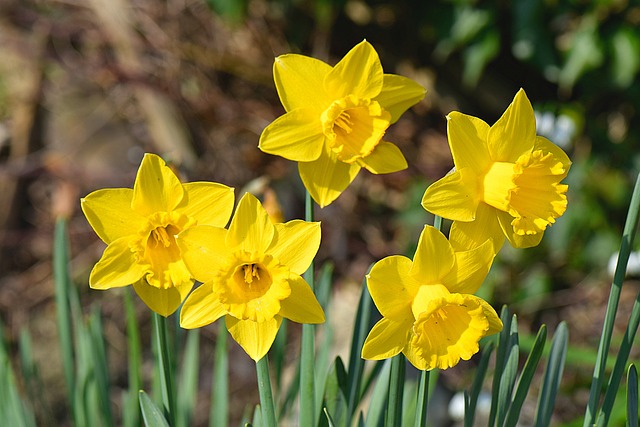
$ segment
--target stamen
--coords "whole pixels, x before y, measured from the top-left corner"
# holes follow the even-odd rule
[[[259,271],[259,267],[255,264],[245,264],[244,266],[243,264],[244,279],[246,283],[250,285],[253,281],[254,276],[259,282],[260,278]]]
[[[352,132],[354,124],[351,120],[350,121],[351,117],[346,111],[343,111],[336,119],[334,123],[334,125],[336,125],[348,134]]]
[[[166,248],[171,245],[171,239],[167,232],[166,227],[156,227],[152,232],[152,237],[155,243],[155,247],[158,247],[160,243]]]

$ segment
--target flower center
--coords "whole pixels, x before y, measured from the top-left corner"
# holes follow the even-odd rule
[[[269,289],[272,283],[272,278],[265,266],[259,263],[246,263],[236,267],[235,271],[233,275],[234,282],[237,287],[237,291],[243,293],[247,299],[257,298],[265,294]]]
[[[497,162],[493,164],[485,176],[483,183],[483,199],[485,203],[498,209],[507,212],[514,218],[511,224],[516,234],[521,235],[530,235],[542,232],[559,217],[563,214],[566,209],[567,201],[566,196],[567,186],[559,183],[567,175],[567,169],[550,153],[543,153],[540,149],[529,153],[524,154],[514,163],[505,163]]]
[[[334,101],[321,115],[323,130],[329,146],[341,161],[348,163],[352,163],[371,154],[384,135],[390,123],[390,114],[382,108],[378,102],[359,98],[353,94],[339,100]]]
[[[147,225],[138,233],[139,239],[134,245],[133,249],[140,263],[148,265],[148,272],[145,278],[149,284],[157,288],[166,289],[188,283],[193,281],[182,260],[174,237],[182,231],[192,225],[193,221],[184,215],[174,212],[157,212],[148,217]]]
[[[271,319],[280,312],[280,301],[288,297],[292,291],[287,281],[290,273],[288,268],[280,264],[278,260],[267,254],[250,253],[242,250],[232,253],[226,266],[221,269],[218,277],[215,281],[215,285],[218,289],[220,302],[224,305],[229,314],[238,319],[262,322]]]

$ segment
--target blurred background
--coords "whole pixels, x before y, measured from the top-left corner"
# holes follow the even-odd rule
[[[10,347],[25,328],[32,334],[34,356],[44,384],[34,408],[41,425],[69,425],[71,419],[62,400],[51,259],[53,229],[56,216],[70,217],[72,273],[84,307],[98,307],[103,314],[114,395],[126,386],[126,338],[120,290],[101,292],[88,289],[88,275],[104,247],[79,211],[79,198],[100,187],[131,187],[143,152],[156,152],[172,163],[185,180],[212,180],[235,187],[237,197],[246,190],[279,203],[286,220],[303,217],[303,190],[295,163],[263,153],[256,148],[262,128],[284,112],[272,82],[273,57],[293,51],[334,63],[365,37],[378,50],[385,72],[409,76],[428,89],[426,98],[389,129],[386,139],[397,144],[409,160],[408,170],[378,177],[363,171],[335,203],[315,213],[322,222],[323,238],[318,260],[334,262],[334,320],[342,325],[351,323],[362,280],[370,264],[390,254],[412,254],[423,225],[433,220],[419,205],[425,188],[453,167],[447,142],[445,115],[454,109],[494,123],[522,86],[535,107],[539,132],[561,146],[572,157],[567,212],[546,234],[539,248],[515,251],[505,246],[480,293],[497,308],[507,302],[519,318],[521,332],[534,334],[543,322],[552,331],[561,320],[568,321],[571,347],[554,419],[557,425],[570,425],[583,415],[610,283],[609,259],[618,249],[633,182],[640,167],[640,2],[620,0],[423,1],[339,0],[1,0],[0,7],[0,318]],[[258,401],[253,362],[232,345],[231,420],[238,420],[246,407]],[[216,328],[203,328],[201,391],[193,425],[207,425],[210,367]],[[469,385],[474,360],[441,375],[440,384],[451,394]],[[637,268],[623,289],[618,343],[639,287]],[[149,312],[140,301],[135,301],[142,329],[149,330]],[[350,332],[343,325],[344,335],[336,335],[336,353],[347,347]],[[297,328],[290,328],[292,359],[297,348]]]

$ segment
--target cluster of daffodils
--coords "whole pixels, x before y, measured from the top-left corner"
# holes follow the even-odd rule
[[[242,196],[233,215],[234,190],[218,183],[181,183],[172,170],[157,155],[145,154],[132,189],[98,189],[81,200],[86,218],[107,247],[88,279],[93,289],[105,289],[130,285],[150,309],[166,317],[180,309],[180,326],[198,329],[223,317],[230,334],[256,362],[271,348],[283,318],[302,323],[322,323],[325,315],[312,290],[301,275],[310,266],[320,246],[320,223],[297,220],[275,224],[256,197],[249,194]],[[455,165],[454,171],[427,188],[421,203],[426,210],[453,221],[449,238],[433,227],[424,226],[413,260],[396,254],[374,264],[366,279],[370,294],[383,317],[370,332],[362,350],[362,358],[378,360],[402,353],[418,370],[446,369],[472,357],[479,350],[478,340],[501,330],[503,325],[491,305],[475,295],[506,238],[514,247],[537,246],[546,228],[565,212],[567,186],[560,183],[571,165],[564,151],[536,133],[533,109],[522,89],[497,123],[492,126],[477,118],[453,111],[448,117],[448,138]],[[383,139],[387,128],[426,94],[423,88],[408,78],[384,73],[377,53],[367,41],[361,42],[333,67],[317,59],[291,54],[277,57],[274,66],[274,81],[286,113],[265,128],[259,142],[260,150],[298,162],[300,176],[311,197],[322,207],[329,205],[346,189],[362,168],[376,174],[396,172],[408,166],[398,146]],[[201,283],[192,293],[196,281]]]

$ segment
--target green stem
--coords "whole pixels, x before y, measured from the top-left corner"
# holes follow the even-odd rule
[[[228,425],[229,396],[228,373],[228,342],[226,325],[224,318],[218,321],[219,325],[218,334],[216,342],[214,367],[213,372],[212,397],[212,402],[210,412],[210,427],[220,426],[224,426]]]
[[[153,314],[154,336],[156,341],[158,352],[158,362],[160,369],[161,377],[160,379],[161,383],[163,403],[167,419],[170,426],[175,426],[177,418],[176,407],[176,396],[174,386],[172,365],[170,359],[167,320],[166,318],[156,313]]]
[[[256,363],[256,367],[261,407],[263,422],[264,427],[277,427],[273,397],[269,373],[269,365],[268,358],[266,355]]]
[[[299,425],[304,426],[316,426],[315,397],[315,326],[311,324],[302,324],[302,331],[301,352],[300,369],[300,406]],[[305,200],[305,221],[310,222],[314,221],[314,203],[308,191],[306,191]],[[313,291],[314,289],[314,264],[313,261],[304,274],[304,278]]]
[[[417,406],[416,410],[415,427],[422,427],[426,426],[427,417],[427,413],[429,398],[429,385],[430,371],[422,370],[418,389],[417,400]]]
[[[403,390],[405,375],[405,358],[401,353],[392,358],[389,388],[387,415],[385,422],[385,427],[392,427],[401,426],[402,420]]]
[[[588,405],[585,414],[584,427],[592,426],[596,419],[605,372],[606,363],[611,341],[612,334],[623,282],[626,274],[626,269],[634,238],[637,229],[640,206],[640,175],[638,175],[632,196],[623,232],[622,240],[607,307],[595,365],[592,380]]]

